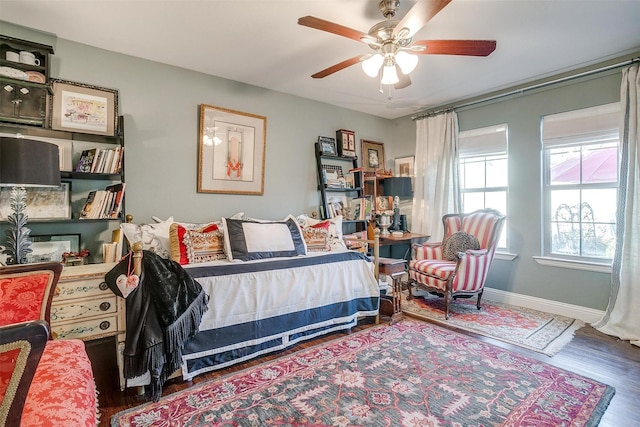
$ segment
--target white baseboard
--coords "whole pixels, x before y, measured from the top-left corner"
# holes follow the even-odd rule
[[[586,323],[593,323],[599,320],[603,316],[605,312],[600,310],[539,298],[500,290],[487,287],[484,288],[483,299],[487,299],[493,301],[523,307],[582,320]]]

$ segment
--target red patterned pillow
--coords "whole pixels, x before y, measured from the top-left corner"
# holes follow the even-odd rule
[[[25,273],[8,274],[0,276],[0,309],[0,326],[3,326],[15,323],[40,319],[48,321],[46,311],[47,303],[51,289],[50,284],[53,279],[53,272],[45,271],[39,274]]]
[[[217,224],[213,223],[204,225],[198,228],[188,228],[178,223],[173,223],[170,227],[169,237],[170,235],[171,258],[182,265],[200,263],[223,259],[227,259],[224,250],[224,241],[223,234]]]
[[[325,221],[314,225],[302,227],[302,234],[308,249],[306,250],[314,252],[325,251],[330,251],[331,247],[329,243],[329,231],[330,221]]]

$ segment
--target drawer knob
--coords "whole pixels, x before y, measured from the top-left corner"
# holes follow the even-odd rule
[[[101,330],[105,330],[109,329],[110,325],[110,322],[108,321],[102,321],[99,326]]]
[[[99,305],[99,309],[102,311],[107,311],[110,307],[110,303],[108,302],[104,302]]]
[[[54,292],[54,296],[57,297],[60,295],[60,291],[61,292],[59,287],[57,285]]]
[[[101,282],[99,285],[99,289],[103,291],[107,290],[108,288],[108,286],[106,282]]]

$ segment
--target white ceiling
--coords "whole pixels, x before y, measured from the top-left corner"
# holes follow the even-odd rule
[[[358,64],[322,79],[311,79],[311,74],[353,56],[370,52],[369,46],[347,38],[297,25],[298,17],[311,15],[364,32],[383,19],[378,9],[378,0],[10,0],[0,0],[0,19],[55,34],[59,37],[118,52],[206,73],[387,118],[401,117],[429,108],[497,90],[614,58],[640,50],[640,0],[453,0],[415,35],[413,39],[492,39],[497,41],[497,48],[488,58],[435,55],[421,55],[417,69],[411,74],[412,86],[381,95],[378,82],[364,74]],[[397,18],[403,16],[417,0],[401,0]]]

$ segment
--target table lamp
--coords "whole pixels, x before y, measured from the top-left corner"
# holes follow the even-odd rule
[[[60,186],[59,153],[57,145],[40,141],[22,138],[0,137],[0,187],[12,187],[10,198],[10,203],[12,210],[7,219],[11,226],[6,230],[7,242],[6,248],[3,253],[9,255],[8,264],[22,264],[27,262],[27,254],[32,253],[30,237],[31,230],[26,227],[28,219],[26,212],[27,195],[25,187],[55,187]]]
[[[383,180],[383,196],[390,196],[394,197],[393,208],[393,218],[389,229],[392,231],[406,231],[406,222],[403,226],[400,221],[399,204],[399,199],[413,196],[411,177],[390,177]]]

